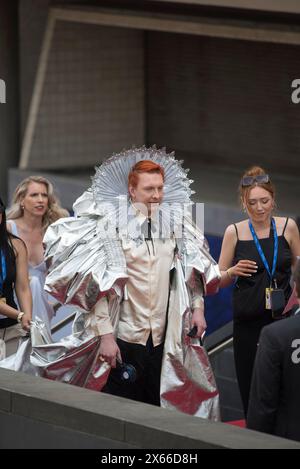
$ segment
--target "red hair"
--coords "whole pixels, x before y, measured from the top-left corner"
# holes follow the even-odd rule
[[[128,186],[136,187],[138,183],[139,174],[144,173],[154,173],[161,174],[164,182],[165,178],[165,175],[163,167],[156,163],[150,160],[141,160],[132,167],[130,172],[128,176]]]

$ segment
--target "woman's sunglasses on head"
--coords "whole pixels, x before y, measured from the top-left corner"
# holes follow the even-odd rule
[[[241,186],[244,187],[254,185],[255,183],[260,184],[262,184],[270,182],[270,179],[268,174],[261,174],[263,175],[251,176],[246,176],[242,178],[241,182]]]

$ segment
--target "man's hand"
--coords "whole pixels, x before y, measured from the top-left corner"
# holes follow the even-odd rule
[[[101,335],[101,340],[99,352],[99,359],[108,363],[112,368],[116,368],[116,362],[117,358],[121,363],[122,361],[120,350],[118,346],[112,333],[110,333],[102,336]]]
[[[194,338],[201,338],[202,335],[205,331],[207,327],[206,321],[205,319],[203,310],[200,308],[194,308],[192,316],[191,323],[192,327],[197,325],[197,333]]]

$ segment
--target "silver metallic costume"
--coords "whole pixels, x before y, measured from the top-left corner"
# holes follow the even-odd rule
[[[31,372],[38,373],[49,378],[94,389],[100,390],[106,382],[109,372],[109,365],[98,360],[100,338],[97,334],[93,309],[100,298],[107,295],[110,320],[117,335],[119,313],[127,278],[126,263],[120,240],[123,235],[138,244],[143,242],[142,226],[139,226],[128,197],[128,175],[132,167],[140,160],[151,160],[161,165],[165,171],[164,198],[157,212],[157,235],[163,239],[174,235],[176,242],[176,254],[174,260],[174,274],[170,288],[167,324],[161,378],[161,407],[176,409],[185,413],[215,420],[219,420],[219,400],[216,385],[206,352],[197,339],[187,337],[192,316],[190,290],[197,277],[201,277],[205,295],[217,291],[220,276],[218,266],[209,254],[205,238],[189,217],[186,208],[192,204],[190,197],[192,193],[189,187],[192,181],[187,178],[187,172],[175,158],[161,149],[143,147],[125,151],[108,159],[96,171],[91,188],[82,195],[74,204],[75,217],[60,219],[48,228],[44,240],[46,247],[45,256],[49,271],[44,288],[61,302],[75,305],[80,308],[73,325],[73,334],[57,343],[51,343],[51,339],[47,337],[40,321],[35,321],[32,326]],[[17,360],[5,360],[4,366],[24,369],[24,356],[29,345],[25,342]]]

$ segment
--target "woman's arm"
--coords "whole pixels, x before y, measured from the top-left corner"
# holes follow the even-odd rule
[[[234,256],[236,243],[237,243],[237,237],[236,232],[233,225],[229,225],[226,230],[224,235],[219,262],[219,266],[221,273],[220,289],[221,288],[227,287],[231,285],[235,277],[242,276],[248,277],[257,272],[257,266],[254,261],[246,260],[240,260],[237,264],[233,265]]]
[[[16,277],[15,288],[16,294],[21,310],[24,314],[21,321],[23,329],[28,330],[30,329],[30,322],[32,318],[32,298],[30,286],[29,281],[27,252],[25,244],[19,239],[13,239],[13,245],[16,251]]]
[[[12,319],[17,320],[20,311],[8,305],[3,301],[0,301],[0,314],[3,315],[7,316],[7,317]]]
[[[232,266],[234,257],[235,248],[237,240],[236,232],[233,225],[229,225],[226,229],[224,234],[220,256],[219,261],[219,266],[221,273],[220,288],[227,287],[233,282],[234,277],[231,271]]]

